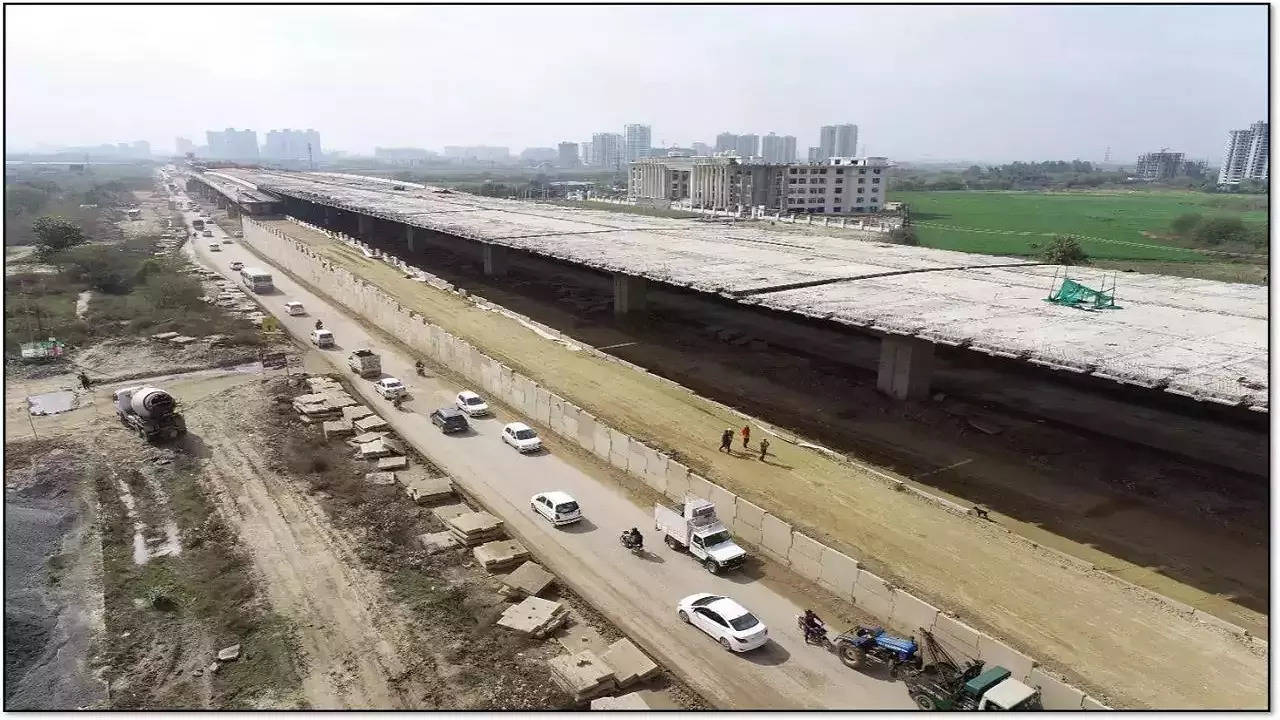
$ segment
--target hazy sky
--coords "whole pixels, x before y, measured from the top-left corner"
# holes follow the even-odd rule
[[[652,125],[654,144],[712,143],[718,131],[795,134],[802,157],[824,123],[853,122],[860,126],[860,151],[900,159],[1101,159],[1107,145],[1120,163],[1163,146],[1217,161],[1228,131],[1267,117],[1267,8],[1263,6],[995,7],[936,6],[604,7],[8,6],[5,31],[7,147],[149,140],[157,151],[172,149],[176,134],[203,144],[206,128],[266,129],[317,128],[325,148],[369,153],[375,145],[439,148],[447,144],[550,146],[638,121]]]

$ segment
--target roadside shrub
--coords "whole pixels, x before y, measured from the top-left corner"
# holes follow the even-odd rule
[[[1229,217],[1214,217],[1202,222],[1194,228],[1192,236],[1196,242],[1211,245],[1218,245],[1225,242],[1243,242],[1248,240],[1248,233],[1245,225],[1239,218]]]
[[[1171,227],[1172,232],[1178,235],[1185,236],[1201,223],[1203,218],[1199,213],[1192,212],[1183,214],[1172,220]]]
[[[910,226],[897,227],[888,234],[888,242],[895,244],[911,246],[918,246],[919,242],[914,228]]]
[[[47,215],[36,219],[31,226],[36,238],[37,253],[43,258],[86,242],[82,229],[68,219],[58,216]]]
[[[91,245],[72,248],[49,258],[52,262],[65,269],[70,276],[88,285],[91,289],[108,294],[125,294],[132,288],[135,274],[135,262],[129,255],[116,248],[102,245]]]
[[[1061,265],[1074,265],[1085,264],[1089,258],[1076,237],[1068,235],[1060,235],[1054,237],[1041,253],[1046,262]]]

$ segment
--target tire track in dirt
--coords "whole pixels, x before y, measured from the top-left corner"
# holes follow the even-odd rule
[[[199,428],[209,450],[206,471],[218,501],[252,555],[255,564],[264,577],[272,606],[297,623],[299,645],[303,653],[303,690],[310,705],[317,709],[403,709],[410,704],[393,682],[405,675],[405,667],[384,631],[389,626],[379,613],[380,599],[376,597],[377,581],[356,569],[356,564],[342,559],[341,544],[325,524],[320,508],[288,486],[288,481],[269,469],[257,450],[212,427]]]

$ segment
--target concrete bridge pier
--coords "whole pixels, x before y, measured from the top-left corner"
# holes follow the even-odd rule
[[[482,251],[484,270],[485,276],[506,276],[508,269],[508,249],[504,246],[496,245],[489,243],[482,244]]]
[[[216,204],[218,208],[223,209],[227,208],[227,201],[225,197],[220,194],[216,196]]]
[[[408,252],[413,254],[416,250],[415,237],[415,228],[412,226],[405,226],[405,238]]]
[[[329,229],[334,229],[337,223],[338,216],[337,209],[327,205],[323,206],[324,222]]]
[[[373,227],[373,218],[363,214],[357,214],[357,237],[361,240],[367,242],[372,239]]]
[[[647,292],[647,283],[644,278],[623,273],[614,273],[614,315],[619,317],[643,314],[646,308]]]
[[[919,339],[886,335],[881,341],[877,388],[880,392],[900,400],[920,399],[928,396],[934,364],[934,343]]]

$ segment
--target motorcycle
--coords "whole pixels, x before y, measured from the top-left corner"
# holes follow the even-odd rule
[[[620,536],[620,542],[622,546],[636,554],[642,554],[644,553],[642,536],[639,540],[634,539],[629,531],[623,531]]]
[[[323,324],[321,320],[317,320],[314,326],[316,330],[320,330],[323,329]]]
[[[824,648],[829,646],[830,642],[827,635],[825,624],[821,623],[816,626],[812,626],[806,623],[804,614],[797,616],[798,627],[801,631],[807,644],[823,646]]]
[[[425,377],[426,375],[425,370],[425,366],[420,361],[415,364],[415,369],[418,376]]]

